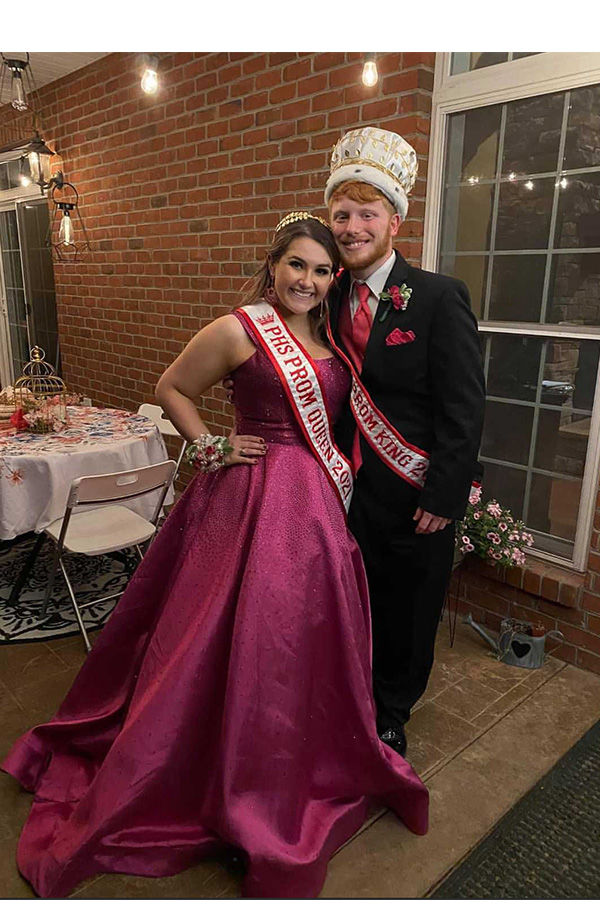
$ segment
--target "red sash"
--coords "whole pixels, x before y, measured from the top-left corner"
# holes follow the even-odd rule
[[[353,487],[352,469],[350,463],[336,446],[319,373],[311,357],[298,340],[290,331],[277,311],[264,300],[238,309],[275,368],[303,433],[310,447],[334,488],[345,511],[349,508]]]
[[[371,448],[386,465],[402,478],[420,490],[424,487],[429,464],[429,454],[406,441],[375,405],[361,381],[353,363],[335,342],[329,320],[327,326],[328,337],[332,346],[351,371],[352,379],[352,386],[350,398],[350,406],[358,427]],[[480,485],[474,481],[471,488],[471,497],[474,491],[480,492]]]

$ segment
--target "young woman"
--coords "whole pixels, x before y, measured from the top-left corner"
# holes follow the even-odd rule
[[[106,871],[165,877],[195,864],[205,854],[228,845],[241,851],[248,866],[242,891],[249,897],[316,897],[324,882],[328,858],[364,823],[371,800],[389,804],[416,834],[427,830],[427,791],[407,762],[378,739],[371,688],[369,606],[362,560],[344,519],[351,489],[350,467],[333,442],[330,428],[348,397],[350,375],[325,343],[321,326],[339,257],[329,226],[315,216],[296,212],[283,220],[243,307],[205,327],[161,377],[156,396],[192,447],[199,473],[167,519],[54,719],[24,735],[2,766],[36,796],[17,851],[20,870],[41,896],[66,896],[84,878]],[[233,371],[237,426],[232,440],[210,435],[193,400]]]

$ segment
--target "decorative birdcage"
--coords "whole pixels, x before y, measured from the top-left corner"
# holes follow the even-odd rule
[[[65,382],[56,375],[54,367],[45,361],[45,351],[36,345],[30,352],[30,362],[24,366],[22,376],[14,382],[14,399],[17,427],[38,433],[45,433],[59,431],[67,425],[67,392]]]

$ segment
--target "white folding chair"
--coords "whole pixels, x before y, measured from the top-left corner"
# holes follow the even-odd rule
[[[168,418],[166,418],[163,409],[159,406],[154,404],[144,403],[138,409],[138,415],[142,415],[150,419],[156,425],[163,436],[171,436],[181,438],[182,444],[177,460],[174,481],[177,476],[182,459],[187,445],[186,441]]]
[[[59,566],[65,580],[74,612],[88,652],[91,646],[81,614],[81,610],[120,596],[125,590],[81,604],[77,602],[74,591],[63,562],[63,551],[90,556],[99,556],[134,546],[139,556],[143,558],[141,546],[150,541],[156,531],[156,525],[167,493],[173,481],[176,465],[174,461],[168,460],[161,463],[117,473],[80,477],[72,482],[64,516],[46,527],[45,532],[56,543],[51,571],[42,609],[44,615],[53,590],[56,573]],[[120,501],[142,496],[160,488],[160,492],[152,518],[148,519],[119,504]],[[103,504],[96,508],[72,515],[77,506]]]

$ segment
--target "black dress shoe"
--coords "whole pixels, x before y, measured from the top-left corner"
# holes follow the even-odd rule
[[[386,731],[379,735],[381,741],[385,743],[400,755],[404,757],[406,755],[407,745],[407,741],[403,726],[396,726],[396,729],[387,729]]]

